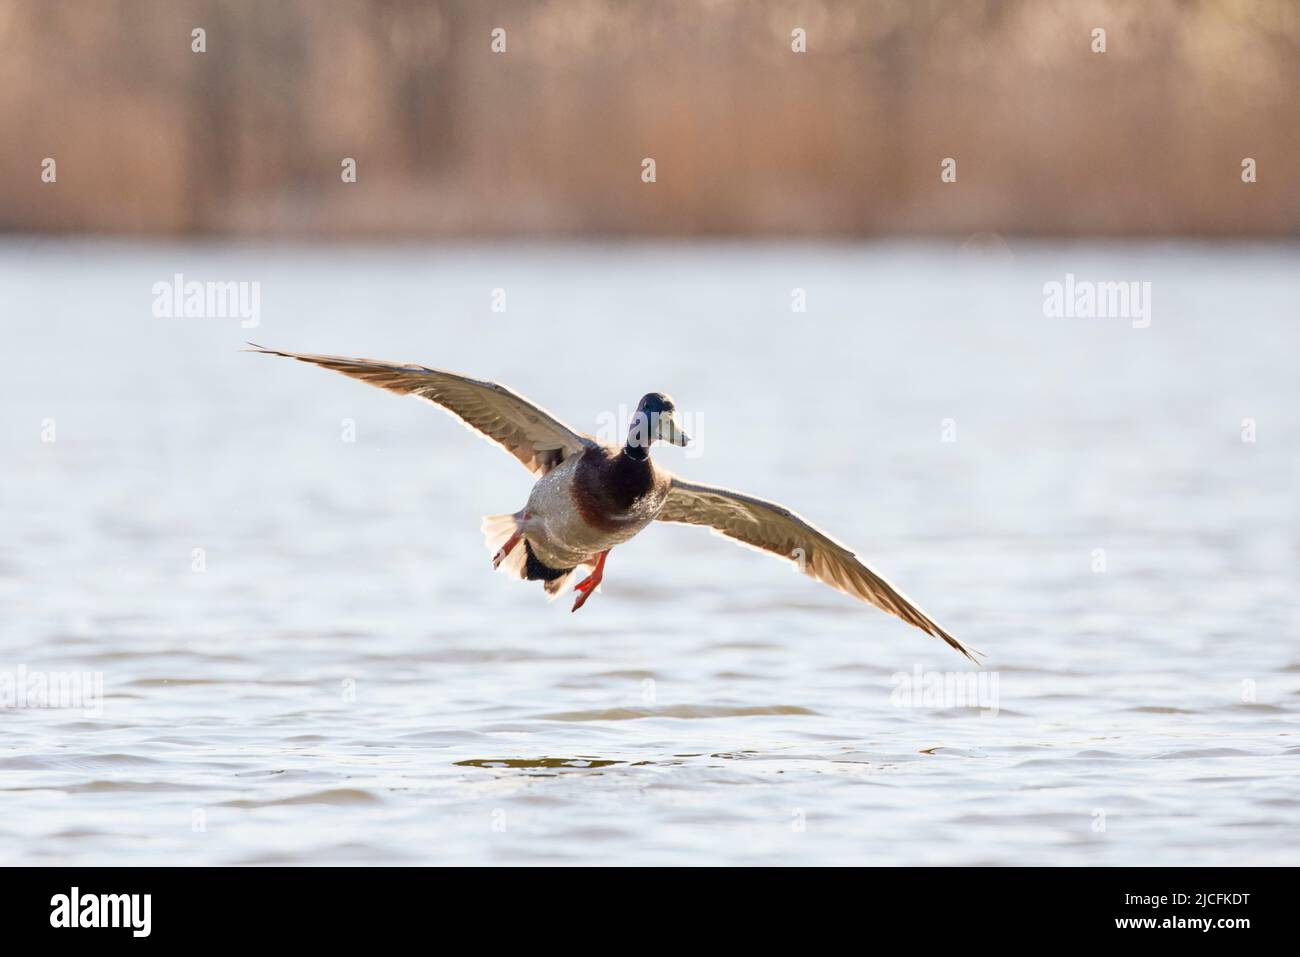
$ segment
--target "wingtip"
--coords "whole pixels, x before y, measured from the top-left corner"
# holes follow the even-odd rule
[[[983,668],[985,663],[979,658],[988,658],[987,653],[966,644],[953,636],[940,626],[934,624],[935,630],[929,633],[939,638],[978,667]]]

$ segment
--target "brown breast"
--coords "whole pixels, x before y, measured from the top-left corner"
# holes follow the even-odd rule
[[[632,524],[643,524],[658,512],[668,492],[671,481],[667,474],[657,469],[649,456],[642,460],[633,459],[618,448],[592,447],[584,451],[575,471],[572,492],[574,504],[585,523],[602,531],[613,532]]]

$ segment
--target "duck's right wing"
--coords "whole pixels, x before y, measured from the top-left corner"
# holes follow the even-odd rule
[[[575,431],[545,410],[503,386],[492,382],[476,380],[453,373],[412,364],[399,364],[376,360],[273,350],[249,343],[253,351],[290,358],[320,366],[399,394],[413,394],[442,408],[472,429],[510,453],[535,475],[542,476],[569,456],[580,452],[594,443],[592,439]]]
[[[978,664],[975,651],[946,631],[886,579],[867,566],[849,548],[786,507],[721,487],[686,482],[674,476],[668,497],[657,519],[664,521],[705,526],[740,543],[795,562],[803,573],[855,598],[871,604],[936,637]]]

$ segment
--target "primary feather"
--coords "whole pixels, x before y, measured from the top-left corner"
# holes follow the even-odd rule
[[[661,521],[705,526],[724,536],[796,563],[805,574],[857,599],[867,602],[942,640],[975,663],[977,653],[941,627],[889,581],[862,562],[852,550],[786,507],[721,487],[686,482],[674,476],[670,493],[657,518]]]
[[[592,439],[575,431],[545,410],[501,385],[423,366],[349,357],[280,351],[247,343],[257,353],[287,357],[335,371],[395,393],[415,395],[444,409],[472,429],[509,452],[536,476],[544,475],[567,457],[594,443]]]

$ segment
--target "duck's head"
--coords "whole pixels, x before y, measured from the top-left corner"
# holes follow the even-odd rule
[[[667,396],[658,392],[647,394],[640,400],[636,412],[632,417],[624,451],[636,458],[644,458],[655,441],[662,440],[678,446],[688,445],[689,438],[678,422],[674,402]]]

